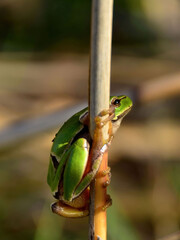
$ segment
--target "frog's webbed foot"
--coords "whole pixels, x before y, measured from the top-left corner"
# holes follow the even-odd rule
[[[112,205],[112,200],[109,194],[107,194],[106,197],[106,202],[104,206],[102,208],[103,212],[104,211],[109,207]]]
[[[51,205],[52,212],[64,217],[72,218],[76,218],[88,216],[89,214],[89,210],[86,208],[82,209],[84,208],[74,208],[69,206],[65,204],[60,201],[56,202]]]
[[[101,128],[107,124],[105,123],[107,123],[113,119],[114,117],[114,107],[112,106],[111,105],[109,109],[106,109],[100,112],[101,113],[97,116],[96,117],[95,119],[96,127]],[[108,115],[108,117],[106,118],[102,118],[105,116]]]
[[[104,119],[103,120],[101,116],[97,116],[95,117],[95,121],[96,127],[100,129],[104,127],[107,123],[113,119],[114,115],[113,113],[113,115],[110,115],[106,118]]]
[[[102,117],[108,114],[110,115],[114,114],[114,112],[115,106],[113,105],[109,105],[111,106],[107,109],[101,111],[99,115]]]

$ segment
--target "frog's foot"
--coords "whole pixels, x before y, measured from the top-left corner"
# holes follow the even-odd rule
[[[101,175],[106,176],[107,174],[108,178],[104,183],[103,186],[104,187],[106,188],[110,183],[111,179],[111,168],[109,167],[101,173],[103,174]]]
[[[56,202],[51,205],[52,212],[64,217],[72,218],[76,218],[88,216],[89,214],[89,210],[85,208],[86,209],[81,208],[77,209],[79,208],[74,208],[69,206],[65,204],[60,201]]]
[[[106,202],[104,206],[102,208],[103,212],[104,211],[109,207],[112,205],[112,200],[110,196],[110,195],[107,194],[106,197]]]
[[[114,117],[114,106],[113,106],[108,109],[106,109],[100,112],[99,116],[96,116],[95,120],[96,126],[96,127],[101,128],[107,124],[105,123],[107,123],[113,119]],[[108,117],[103,119],[102,117],[106,116],[107,114],[108,116]]]
[[[107,118],[106,117],[103,121],[101,116],[97,116],[95,117],[95,121],[96,127],[100,129],[104,127],[107,123],[113,119],[114,115],[115,114],[113,114],[109,115]]]
[[[102,117],[108,114],[111,115],[115,112],[114,111],[115,108],[112,104],[108,109],[102,110],[100,113],[101,118]]]

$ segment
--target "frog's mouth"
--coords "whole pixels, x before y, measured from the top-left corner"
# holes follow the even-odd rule
[[[118,116],[116,117],[118,118],[111,120],[114,122],[115,122],[121,119],[128,114],[132,107],[133,106],[130,107],[121,114]]]

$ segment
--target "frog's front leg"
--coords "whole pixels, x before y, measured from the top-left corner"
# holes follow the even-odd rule
[[[109,129],[108,134],[109,132],[109,137],[107,141],[106,139],[106,142],[103,147],[104,151],[106,151],[109,147],[110,146],[114,136],[113,137],[112,129],[112,125],[111,121],[114,116],[114,107],[110,107],[109,109],[104,110],[95,118],[96,128],[96,136],[97,134],[99,138],[101,137],[102,139],[102,128],[105,124],[109,122]],[[106,167],[108,168],[102,172],[102,175],[103,177],[108,176],[108,178],[104,183],[104,187],[106,187],[110,184],[111,178],[111,171],[110,167]],[[104,118],[103,117],[108,114],[109,114],[108,117]]]

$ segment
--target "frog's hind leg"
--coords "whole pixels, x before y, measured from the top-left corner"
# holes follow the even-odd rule
[[[89,215],[89,188],[87,188],[76,198],[71,201],[65,201],[59,200],[59,201],[52,204],[51,207],[53,212],[61,216],[66,217],[73,218],[84,217],[88,215]]]

